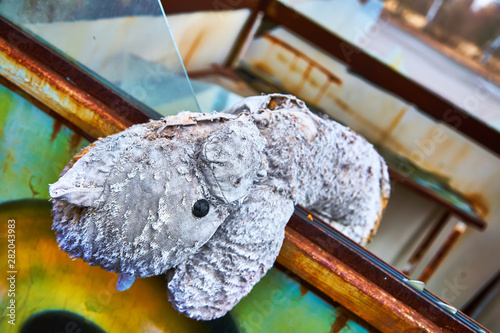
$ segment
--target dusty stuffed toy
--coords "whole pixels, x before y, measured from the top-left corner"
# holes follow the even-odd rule
[[[293,213],[294,205],[300,204],[315,212],[357,242],[365,244],[376,229],[389,194],[389,182],[386,164],[370,144],[357,134],[333,121],[321,118],[310,112],[303,102],[292,96],[276,94],[248,98],[223,113],[204,114],[187,112],[132,127],[120,133],[100,139],[85,149],[67,166],[59,180],[50,186],[50,194],[53,200],[54,228],[61,248],[72,256],[119,274],[117,289],[124,290],[131,286],[135,278],[167,274],[170,300],[179,311],[192,318],[208,320],[222,316],[244,297],[274,263],[283,241],[285,225]]]

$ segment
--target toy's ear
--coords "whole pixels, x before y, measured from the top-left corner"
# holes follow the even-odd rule
[[[285,226],[293,213],[294,209],[293,201],[274,191],[269,187],[263,186],[252,190],[239,207],[231,213],[209,241],[187,260],[178,265],[169,277],[168,289],[169,299],[177,310],[191,318],[199,320],[211,320],[223,316],[241,300],[273,265],[283,243]]]
[[[105,138],[95,142],[78,154],[70,164],[73,163],[71,167],[67,166],[61,175],[58,181],[49,185],[49,193],[52,199],[58,199],[77,206],[84,207],[91,207],[103,193],[105,184],[109,177],[111,171],[115,165],[118,158],[124,147],[118,144],[114,144],[112,140]]]
[[[221,128],[207,136],[202,144],[200,156],[201,169],[209,186],[211,194],[221,200],[228,203],[245,197],[257,176],[265,174],[266,163],[264,161],[264,149],[266,144],[266,140],[260,133],[256,126],[248,120],[240,119],[240,120],[227,123]]]

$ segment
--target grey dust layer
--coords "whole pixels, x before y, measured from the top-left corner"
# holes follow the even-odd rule
[[[390,191],[386,164],[370,144],[359,135],[333,121],[321,118],[310,112],[303,102],[292,96],[275,94],[248,98],[223,113],[204,114],[187,112],[132,127],[122,132],[96,141],[81,158],[67,166],[59,180],[50,186],[50,194],[53,199],[54,228],[61,248],[72,256],[120,274],[117,289],[127,289],[136,278],[167,274],[169,297],[175,308],[189,317],[204,320],[221,317],[246,295],[274,263],[284,239],[284,227],[293,213],[294,205],[300,204],[315,212],[358,243],[365,244],[376,229]],[[193,206],[201,200],[203,204],[195,213]]]

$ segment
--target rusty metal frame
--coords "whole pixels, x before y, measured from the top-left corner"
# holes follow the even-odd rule
[[[311,283],[319,290],[381,331],[390,332],[436,332],[441,331],[440,326],[430,320],[423,314],[397,299],[392,294],[381,288],[364,276],[350,267],[337,257],[328,252],[323,248],[312,242],[293,228],[286,228],[286,238],[277,261],[289,269],[299,277]]]
[[[451,214],[448,210],[444,210],[441,214],[437,222],[431,225],[430,229],[426,233],[423,240],[419,244],[410,257],[401,272],[411,277],[411,275],[417,266],[422,260],[434,241],[436,240],[439,234],[446,224],[446,222],[451,218]]]
[[[459,310],[453,315],[443,305],[443,301],[425,289],[421,291],[404,282],[408,277],[370,252],[355,243],[339,232],[331,228],[312,213],[301,207],[297,207],[293,216],[288,224],[284,247],[289,246],[287,242],[300,244],[301,240],[296,240],[299,235],[302,240],[306,239],[319,248],[340,261],[356,273],[348,272],[358,276],[358,290],[365,290],[365,282],[373,290],[379,289],[387,293],[400,302],[401,312],[393,315],[403,318],[407,315],[406,312],[412,309],[424,317],[425,323],[431,326],[424,328],[418,328],[425,332],[441,331],[428,328],[433,325],[451,332],[477,332],[486,329],[470,319]],[[292,258],[282,250],[277,260],[291,270],[295,269],[300,271],[297,275],[305,275],[307,280],[315,279],[314,273],[309,273],[308,268],[298,267],[294,265],[287,265],[288,261],[297,262],[301,260]],[[320,251],[313,254],[309,252],[310,261],[324,263],[325,267],[331,264]],[[355,309],[349,309],[382,331],[405,331],[398,329],[381,329],[377,323],[363,318],[364,313],[358,314]],[[324,292],[321,286],[321,280],[314,285]],[[385,305],[380,304],[382,309]]]
[[[368,54],[362,50],[322,27],[305,16],[282,3],[276,0],[218,0],[214,1],[205,0],[196,2],[166,1],[161,1],[167,14],[203,11],[231,10],[245,8],[255,11],[262,11],[264,17],[283,27],[332,56],[348,67],[350,71],[382,89],[398,96],[410,104],[414,105],[422,112],[437,120],[454,128],[497,155],[500,155],[500,133],[482,121],[472,116],[464,110],[425,87],[406,77]],[[244,29],[236,44],[237,47],[242,47],[251,29]],[[238,54],[239,49],[233,49],[230,64],[234,62],[234,54]]]
[[[261,7],[262,0],[207,0],[185,1],[177,1],[161,0],[161,3],[164,9],[167,14],[175,14],[188,13],[198,11],[213,11],[245,9],[256,10]]]
[[[102,84],[94,77],[86,73],[73,63],[59,55],[56,51],[41,43],[0,16],[0,76],[41,104],[46,106],[46,110],[51,110],[66,119],[75,126],[79,128],[89,137],[96,138],[118,132],[136,123],[148,121],[149,117],[144,113],[145,106],[139,107],[121,96],[112,89]]]
[[[443,262],[446,256],[449,254],[460,238],[463,235],[467,228],[467,224],[459,220],[458,221],[450,233],[426,266],[421,274],[418,279],[419,280],[425,283],[427,283],[430,278],[435,272],[437,269]]]
[[[438,196],[434,192],[427,188],[405,177],[397,171],[391,168],[389,172],[391,180],[401,184],[424,197],[429,199],[437,203],[461,219],[465,222],[473,226],[479,230],[485,230],[487,226],[487,222],[478,215],[473,215],[457,207],[446,200]]]
[[[442,328],[454,332],[472,332],[485,329],[461,314],[453,315],[439,304],[440,300],[428,292],[415,290],[405,283],[403,275],[336,231],[323,225],[320,221],[298,207],[287,227],[283,249],[278,259],[279,263],[321,291],[329,298],[342,304],[351,311],[381,331],[405,330],[419,332],[434,332]],[[0,17],[0,57],[3,65],[0,74],[11,85],[23,91],[48,109],[58,114],[93,137],[112,134],[133,124],[147,121],[149,117],[143,110],[49,48]]]

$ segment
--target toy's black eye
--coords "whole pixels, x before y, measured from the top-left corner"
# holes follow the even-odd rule
[[[196,201],[192,209],[192,213],[195,217],[199,217],[199,218],[203,217],[207,215],[209,211],[209,203],[208,201],[204,199],[199,199],[201,200]]]

